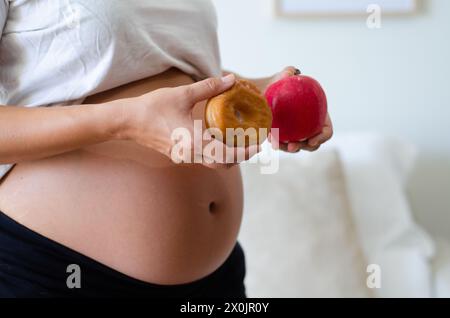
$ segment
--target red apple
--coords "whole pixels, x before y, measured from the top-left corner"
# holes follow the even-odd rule
[[[274,83],[266,90],[265,95],[273,114],[273,119],[272,128],[279,128],[279,142],[292,142],[304,140],[316,135],[322,131],[327,114],[327,101],[325,93],[320,84],[314,79],[310,77],[302,75],[288,77]]]

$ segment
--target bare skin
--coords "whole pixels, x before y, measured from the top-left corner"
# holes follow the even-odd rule
[[[212,169],[201,165],[175,165],[168,157],[171,145],[168,135],[170,128],[182,126],[191,129],[192,118],[202,118],[204,100],[225,90],[234,83],[223,83],[219,79],[187,86],[193,83],[191,78],[176,70],[170,70],[162,74],[90,97],[85,101],[86,105],[45,109],[18,109],[14,107],[0,108],[0,125],[5,133],[1,134],[0,141],[4,146],[0,151],[0,162],[17,162],[16,166],[0,184],[0,210],[23,225],[43,235],[136,279],[159,284],[177,284],[190,282],[205,276],[218,268],[228,256],[235,244],[241,222],[243,201],[241,177],[238,166]],[[172,89],[158,90],[163,87],[177,87]],[[319,140],[326,140],[326,135]]]
[[[238,166],[228,169],[212,169],[199,165],[176,165],[164,154],[129,140],[111,140],[41,159],[24,161],[17,164],[0,187],[0,210],[20,223],[37,232],[132,277],[149,282],[163,284],[178,284],[196,280],[214,271],[226,258],[234,247],[242,215],[242,186]],[[177,71],[172,70],[163,74],[88,98],[84,103],[97,104],[138,96],[162,87],[183,85],[193,83],[191,78]],[[201,114],[204,103],[198,103],[194,109],[195,114]]]

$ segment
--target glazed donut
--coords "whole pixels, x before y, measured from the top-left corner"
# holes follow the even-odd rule
[[[272,113],[267,101],[255,85],[246,80],[236,80],[235,85],[229,90],[207,101],[205,112],[206,128],[218,128],[223,135],[214,137],[231,147],[239,147],[262,143],[266,138],[272,125]],[[227,128],[243,128],[234,131],[235,133],[227,139]],[[260,128],[266,128],[265,132],[260,136]]]

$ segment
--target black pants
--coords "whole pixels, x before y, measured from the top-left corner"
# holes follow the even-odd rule
[[[43,236],[19,224],[0,211],[0,297],[153,297],[157,298],[166,297],[245,297],[244,279],[245,275],[245,260],[242,248],[237,243],[231,254],[221,267],[206,277],[194,282],[180,285],[166,286],[148,283],[127,276]],[[75,267],[69,266],[75,263]]]

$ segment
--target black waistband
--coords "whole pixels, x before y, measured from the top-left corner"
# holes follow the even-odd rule
[[[245,297],[245,289],[243,283],[245,272],[245,264],[243,252],[238,242],[228,258],[216,271],[202,279],[188,284],[168,286],[149,283],[132,278],[33,231],[13,220],[0,211],[0,296],[7,297],[150,297]],[[82,278],[78,281],[69,276],[78,270],[67,266],[72,264],[79,266]],[[77,282],[81,283],[80,288],[69,288],[67,284],[68,277],[70,287],[78,287]]]

